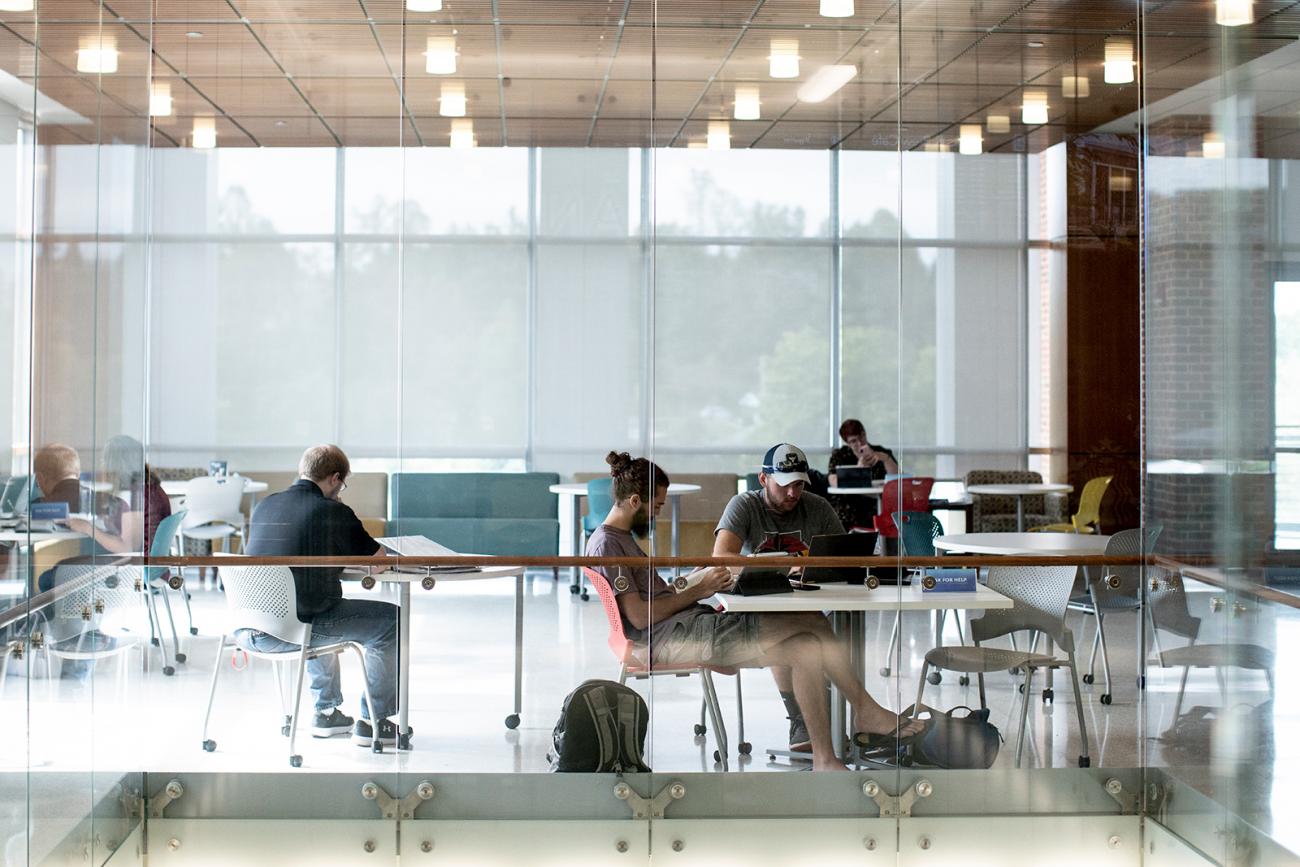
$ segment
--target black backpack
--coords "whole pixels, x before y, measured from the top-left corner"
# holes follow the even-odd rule
[[[643,750],[648,724],[648,708],[641,696],[630,688],[608,680],[593,679],[584,682],[566,697],[553,734],[554,751],[548,757],[553,772],[648,772],[652,769],[643,761]]]

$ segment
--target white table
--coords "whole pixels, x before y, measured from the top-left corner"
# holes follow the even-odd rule
[[[79,539],[86,537],[82,534],[71,530],[37,531],[30,532],[7,529],[0,531],[0,543],[8,543],[24,545],[50,540]]]
[[[506,720],[507,727],[512,729],[518,727],[522,700],[522,644],[523,636],[524,568],[519,566],[488,566],[475,571],[455,572],[403,572],[389,571],[373,576],[374,582],[397,585],[399,594],[398,720],[399,744],[402,749],[410,749],[411,730],[409,724],[410,646],[411,583],[423,586],[427,576],[434,579],[432,590],[442,581],[488,580],[511,577],[516,577],[515,612],[515,659],[514,712]],[[343,578],[363,582],[369,575],[358,570],[345,570]]]
[[[1099,555],[1104,553],[1110,536],[1046,532],[1019,532],[1015,533],[972,533],[943,535],[933,540],[936,550],[950,553],[1043,556]]]
[[[561,511],[567,518],[572,540],[571,551],[573,556],[583,555],[581,526],[582,522],[581,501],[587,494],[587,483],[562,483],[549,486],[550,492],[570,498],[571,509]],[[701,491],[701,485],[686,483],[670,483],[667,493],[670,507],[671,523],[670,547],[672,556],[680,556],[680,541],[679,537],[680,525],[679,500],[681,496]],[[575,566],[573,583],[577,585],[579,572]]]
[[[851,661],[860,681],[865,682],[865,613],[869,611],[932,611],[962,609],[1003,609],[1012,607],[1013,600],[980,584],[974,592],[923,592],[919,582],[901,586],[885,585],[869,591],[864,585],[826,584],[816,591],[799,591],[750,597],[731,594],[716,594],[703,602],[735,613],[831,612],[835,631],[847,637]],[[835,734],[837,755],[844,755],[847,721],[842,698],[833,687],[832,730]]]
[[[1024,483],[1022,484],[995,484],[973,485],[967,487],[967,493],[974,495],[999,496],[1010,496],[1016,498],[1017,532],[1024,532],[1023,500],[1025,496],[1053,493],[1067,493],[1073,490],[1072,485],[1057,483]]]
[[[188,480],[165,480],[160,483],[164,491],[169,497],[180,497],[186,495]],[[244,494],[255,495],[266,492],[269,488],[268,483],[251,479],[243,476],[244,480]],[[233,475],[226,478],[234,478]]]
[[[871,496],[879,498],[883,495],[884,485],[879,486],[863,487],[828,487],[827,493],[831,495],[848,495]]]

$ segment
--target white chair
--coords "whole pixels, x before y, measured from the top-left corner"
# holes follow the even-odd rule
[[[282,682],[278,666],[297,660],[296,673],[292,681],[292,710],[286,714],[286,724],[281,733],[289,737],[289,762],[292,767],[301,767],[303,757],[295,752],[298,718],[307,659],[355,650],[364,668],[365,659],[362,647],[358,642],[344,641],[309,648],[312,626],[297,619],[296,590],[292,572],[288,567],[268,566],[221,566],[218,571],[223,585],[229,620],[218,647],[204,720],[202,748],[210,753],[216,749],[216,742],[208,737],[208,728],[218,679],[226,646],[237,646],[251,657],[267,660],[273,664],[278,684]],[[297,646],[296,650],[276,652],[260,651],[238,643],[233,635],[239,629],[252,629]],[[375,707],[367,685],[365,691],[367,707]],[[382,752],[382,745],[377,737],[372,744],[373,752]]]
[[[137,646],[146,647],[143,642],[146,632],[139,623],[142,603],[147,607],[150,600],[137,572],[113,563],[105,564],[85,563],[62,564],[56,567],[54,587],[72,587],[53,603],[53,617],[44,623],[44,634],[32,637],[32,648],[41,647],[46,658],[47,671],[53,672],[52,658],[63,660],[96,660],[118,657]]]
[[[244,518],[241,507],[244,490],[244,480],[241,476],[218,477],[203,476],[192,479],[187,483],[185,499],[186,514],[179,528],[182,553],[185,538],[201,540],[215,547],[216,540],[222,540],[222,550],[229,553],[229,538],[236,535],[244,536]],[[205,570],[201,566],[200,573],[201,579]]]

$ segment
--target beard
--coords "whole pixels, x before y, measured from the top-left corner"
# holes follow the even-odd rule
[[[653,521],[649,514],[648,508],[643,506],[636,514],[632,522],[631,531],[634,535],[642,537],[647,536],[653,524]]]

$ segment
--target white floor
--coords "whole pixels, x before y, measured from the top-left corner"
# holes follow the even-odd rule
[[[509,732],[503,722],[512,705],[514,580],[441,584],[433,591],[414,590],[411,722],[416,732],[413,752],[376,755],[341,737],[325,740],[299,737],[305,771],[546,772],[551,732],[565,694],[585,678],[615,678],[618,666],[606,644],[607,624],[598,600],[581,601],[544,572],[528,580],[525,613],[525,670],[522,726]],[[144,673],[138,651],[100,666],[89,683],[17,676],[29,660],[13,664],[1,698],[0,735],[6,744],[28,744],[27,755],[8,749],[3,764],[12,771],[27,761],[33,771],[290,771],[273,676],[264,662],[237,671],[227,650],[210,733],[219,746],[213,754],[201,750],[201,723],[224,609],[218,591],[191,587],[198,636],[181,638],[188,659],[172,678],[161,675],[155,649]],[[1267,829],[1275,805],[1300,792],[1300,750],[1284,738],[1273,746],[1270,726],[1300,720],[1300,704],[1284,686],[1260,728],[1236,732],[1211,762],[1209,741],[1165,744],[1155,738],[1171,725],[1179,671],[1153,671],[1141,700],[1134,680],[1135,618],[1114,614],[1106,621],[1113,651],[1114,703],[1102,706],[1100,660],[1096,685],[1082,687],[1095,767],[1176,766],[1183,777],[1209,790],[1230,780],[1239,811]],[[647,759],[656,771],[712,771],[713,742],[691,734],[700,709],[700,689],[695,678],[660,678],[637,686],[650,702],[653,720]],[[735,757],[734,679],[718,678],[733,747],[732,772],[788,772],[790,764],[769,761],[763,750],[786,745],[784,710],[767,672],[750,670],[745,676],[746,738],[755,745],[752,758]],[[914,700],[920,656],[934,643],[928,618],[917,615],[904,620],[903,670],[886,679],[877,674],[889,635],[889,618],[869,619],[867,688],[885,705],[899,709]],[[1026,766],[1074,767],[1080,750],[1073,699],[1065,673],[1057,674],[1054,706],[1032,700]],[[1018,713],[1016,679],[1001,673],[988,678],[988,700],[1006,740],[997,766],[1012,767]],[[1280,659],[1300,643],[1300,619],[1260,614],[1251,640],[1277,645]],[[950,673],[940,686],[927,686],[926,703],[942,708],[979,704],[975,686],[961,687]],[[1194,671],[1184,709],[1222,704],[1214,675]],[[1262,677],[1246,672],[1230,680],[1233,703],[1257,705],[1267,699]],[[360,674],[354,661],[344,662],[345,711],[355,716]],[[1076,633],[1091,639],[1091,622],[1072,614]],[[1237,765],[1222,763],[1235,752]]]

